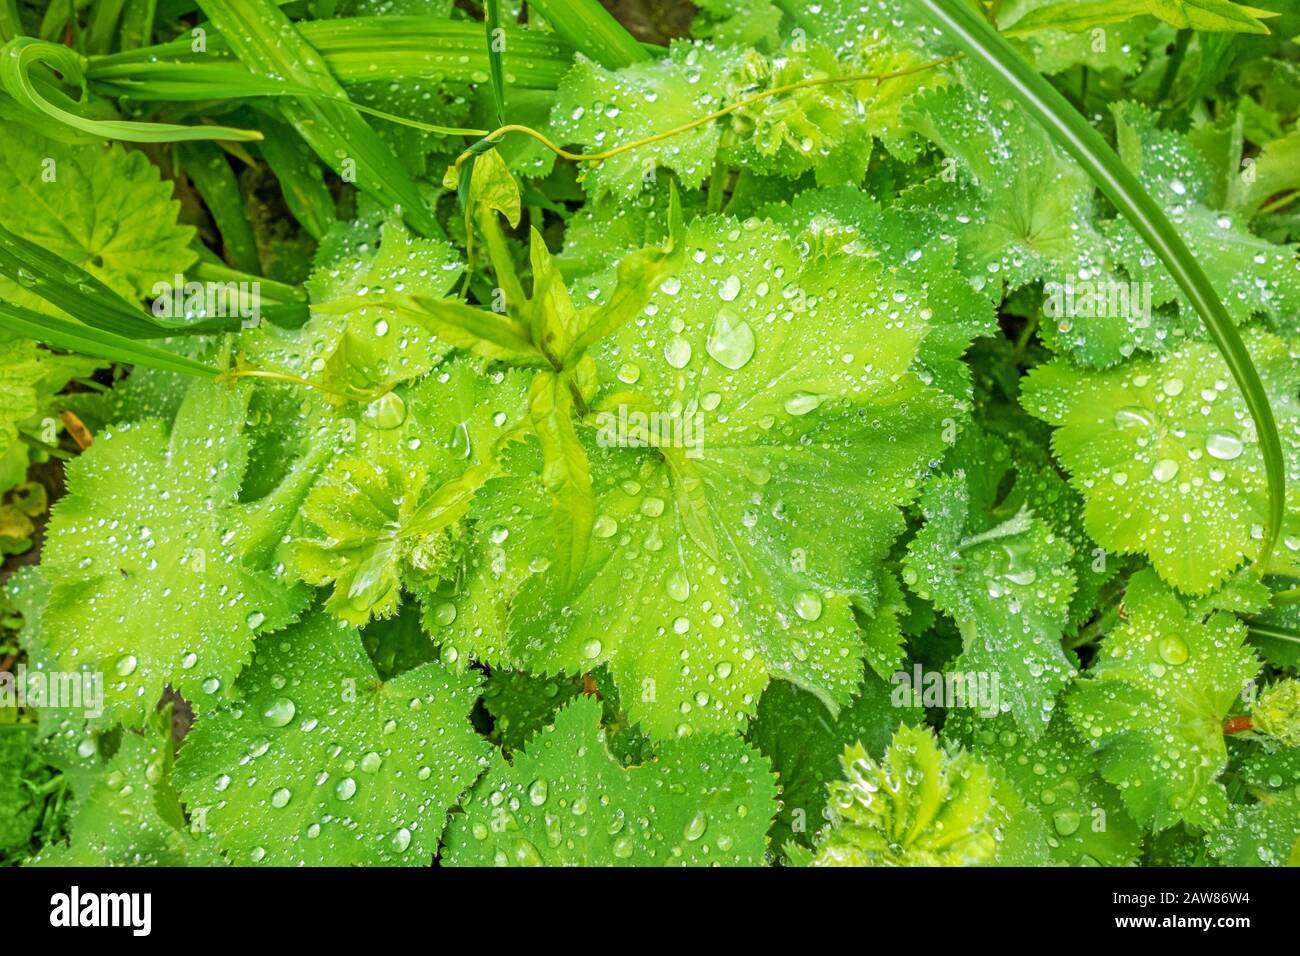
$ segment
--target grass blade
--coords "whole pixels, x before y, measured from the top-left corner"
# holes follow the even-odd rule
[[[261,267],[255,238],[246,214],[243,198],[225,152],[212,143],[185,143],[178,146],[177,154],[181,164],[202,197],[219,231],[228,260],[234,268],[250,273],[259,272]]]
[[[1083,167],[1112,204],[1127,218],[1159,258],[1202,319],[1216,347],[1221,351],[1254,419],[1265,464],[1270,509],[1260,559],[1263,564],[1279,536],[1285,513],[1285,476],[1282,446],[1268,397],[1250,355],[1216,291],[1173,225],[1099,133],[976,12],[961,0],[916,0],[943,28],[950,38],[977,62],[985,66],[1012,97],[1046,128],[1052,138]]]
[[[596,0],[532,0],[530,6],[541,13],[558,34],[576,49],[607,68],[616,69],[636,63],[651,60],[651,56],[629,32]]]
[[[321,21],[303,21],[296,24],[301,35],[324,57],[327,68],[342,83],[429,77],[457,83],[479,82],[491,69],[480,23],[442,20],[425,17],[360,17]],[[139,99],[152,99],[146,79],[175,74],[175,67],[204,65],[213,69],[212,78],[224,77],[233,85],[250,72],[232,57],[229,46],[219,34],[209,34],[205,53],[193,53],[189,36],[164,44],[90,59],[86,75],[107,93],[114,84],[138,83]],[[504,43],[511,52],[510,68],[505,78],[514,87],[554,90],[572,62],[572,46],[552,34],[504,26]]]
[[[31,74],[32,67],[40,63],[60,73],[66,81],[80,86],[84,98],[86,83],[81,57],[67,47],[28,37],[18,37],[9,41],[0,52],[0,83],[23,109],[42,113],[68,126],[99,137],[136,142],[169,142],[205,139],[251,141],[261,138],[258,132],[214,125],[188,126],[170,124],[87,119],[72,110],[76,103],[56,88],[42,81],[40,91]]]
[[[146,366],[206,378],[214,377],[221,373],[216,368],[171,352],[60,317],[37,312],[0,300],[0,329],[56,347],[112,361]]]
[[[500,0],[485,0],[484,5],[491,87],[498,126],[505,126],[505,86],[503,60],[505,45],[505,34],[501,25],[500,8]]]
[[[312,152],[294,131],[278,120],[267,119],[265,128],[267,136],[260,146],[261,155],[275,175],[289,211],[309,235],[319,241],[338,217],[333,196],[324,181],[320,166]]]
[[[16,0],[0,0],[0,42],[5,42],[23,34],[23,30],[17,7]]]
[[[0,225],[0,273],[91,326],[124,338],[138,339],[162,337],[173,333],[154,321],[135,305],[127,301],[93,275]]]
[[[323,93],[330,99],[287,98],[280,102],[280,110],[322,160],[342,176],[389,208],[401,207],[405,220],[422,236],[438,236],[442,230],[410,174],[390,148],[352,107],[334,100],[347,96],[320,56],[291,20],[270,0],[201,0],[200,5],[242,63],[256,75],[268,78],[279,78]]]

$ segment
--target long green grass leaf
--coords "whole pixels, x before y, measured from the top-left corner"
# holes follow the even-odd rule
[[[1281,443],[1268,397],[1250,355],[1215,289],[1171,222],[1101,135],[984,20],[961,0],[916,0],[942,27],[952,40],[977,62],[983,64],[1015,100],[1020,103],[1087,172],[1112,204],[1127,218],[1162,262],[1199,314],[1243,394],[1257,429],[1267,477],[1269,512],[1260,562],[1266,560],[1280,532],[1285,512],[1285,471]]]
[[[0,301],[0,328],[13,334],[45,343],[51,346],[112,361],[146,366],[168,371],[209,378],[219,375],[219,369],[176,354],[64,318],[45,314]]]
[[[256,75],[285,80],[323,93],[332,99],[287,98],[280,103],[280,110],[308,144],[336,172],[387,207],[399,207],[413,229],[425,236],[438,236],[442,230],[410,174],[390,148],[352,107],[334,100],[347,95],[320,55],[294,24],[271,0],[201,0],[200,5],[243,64]]]
[[[485,23],[491,86],[498,127],[505,125],[505,86],[503,58],[506,47],[505,40],[505,32],[501,24],[500,0],[484,0]]]
[[[118,336],[135,339],[162,337],[171,334],[148,316],[136,305],[124,299],[94,276],[40,246],[0,225],[0,272],[28,290],[91,325]]]
[[[607,68],[616,69],[636,63],[651,60],[651,56],[629,32],[596,0],[532,0],[531,6],[541,13],[556,32],[576,49]]]
[[[226,154],[212,143],[185,143],[178,146],[177,155],[183,167],[203,199],[220,233],[227,258],[236,269],[252,273],[260,272],[260,261],[253,231],[246,214],[242,195]]]
[[[305,40],[324,57],[327,68],[342,84],[424,77],[455,83],[480,82],[489,75],[490,65],[481,24],[420,17],[360,17],[321,21],[303,21],[295,24]],[[90,59],[86,75],[105,93],[117,85],[135,82],[131,89],[143,99],[150,99],[147,80],[167,75],[167,69],[180,65],[213,67],[212,78],[226,77],[231,84],[250,72],[235,59],[221,35],[209,34],[204,52],[194,52],[189,36],[166,44]],[[572,62],[572,46],[552,34],[504,26],[504,42],[511,55],[504,79],[513,87],[554,90]],[[241,95],[232,90],[224,96]]]

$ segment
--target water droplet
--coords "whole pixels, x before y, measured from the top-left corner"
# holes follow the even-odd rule
[[[798,593],[795,598],[794,604],[796,612],[802,619],[809,621],[816,621],[821,615],[823,606],[821,597],[813,591],[805,590]]]
[[[678,602],[685,602],[690,594],[690,583],[685,573],[680,569],[676,569],[669,576],[666,582],[665,589],[669,597]]]
[[[582,644],[582,652],[584,657],[589,660],[593,660],[600,655],[603,646],[600,640],[596,639],[592,639]]]
[[[296,712],[296,706],[292,700],[283,697],[273,700],[263,711],[263,717],[268,724],[274,727],[282,727],[288,724],[293,718]]]
[[[548,783],[546,779],[539,777],[532,782],[528,789],[528,795],[530,803],[534,806],[539,807],[546,803],[548,796]]]
[[[826,396],[802,391],[798,391],[793,393],[785,399],[784,408],[787,413],[792,416],[802,416],[814,410],[825,401]]]
[[[706,343],[706,352],[722,366],[731,370],[738,370],[747,364],[754,354],[756,342],[753,331],[747,322],[728,309],[723,309],[718,312]]]
[[[270,803],[273,807],[279,809],[284,807],[290,802],[291,796],[291,792],[286,788],[278,788],[272,795]]]
[[[706,832],[708,821],[704,811],[698,811],[687,824],[683,832],[684,838],[689,842],[693,842],[699,839]]]
[[[382,764],[382,757],[376,752],[371,751],[365,754],[359,762],[359,767],[363,772],[371,774],[377,773]]]
[[[402,424],[406,416],[405,401],[394,392],[389,392],[369,403],[363,413],[363,419],[375,428],[382,430],[394,429]]]
[[[1235,435],[1225,432],[1208,434],[1205,441],[1206,452],[1213,457],[1220,460],[1233,460],[1239,457],[1243,452],[1244,446],[1241,440]]]
[[[115,667],[116,673],[120,676],[127,677],[137,669],[139,662],[138,658],[134,655],[127,654],[117,660]]]
[[[350,800],[355,794],[357,790],[356,780],[350,777],[346,777],[339,781],[335,788],[335,794],[341,800]]]
[[[1052,814],[1053,825],[1058,834],[1065,836],[1070,836],[1078,830],[1081,821],[1080,814],[1076,811],[1068,809],[1061,809]]]
[[[692,348],[689,342],[679,335],[674,335],[665,346],[664,351],[665,359],[671,367],[679,369],[683,368],[690,362],[692,355]]]
[[[1179,468],[1179,464],[1171,459],[1162,459],[1153,468],[1152,475],[1155,480],[1162,483],[1170,481],[1178,474]]]
[[[730,302],[736,299],[740,291],[740,281],[736,275],[729,275],[723,282],[719,288],[718,293],[720,298],[724,301]]]
[[[1171,633],[1166,635],[1159,640],[1157,647],[1160,657],[1167,663],[1175,666],[1180,665],[1188,659],[1189,651],[1186,643],[1179,635]]]

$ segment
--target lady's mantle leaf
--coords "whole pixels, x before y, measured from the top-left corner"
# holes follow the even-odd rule
[[[965,751],[944,752],[928,728],[903,725],[897,730],[882,759],[876,761],[860,744],[848,747],[841,758],[844,778],[829,785],[831,822],[818,841],[815,854],[797,853],[797,858],[814,866],[969,866],[989,862],[998,850],[994,833],[1003,813],[994,795],[997,783],[986,767]]]
[[[69,493],[54,507],[40,571],[53,587],[43,617],[41,640],[58,667],[103,672],[108,716],[133,724],[152,712],[166,685],[200,705],[228,694],[230,684],[250,655],[255,631],[283,626],[301,609],[300,596],[280,585],[259,561],[267,539],[274,542],[297,506],[295,478],[286,485],[287,500],[272,496],[247,506],[236,503],[247,455],[243,426],[248,392],[200,382],[192,386],[168,437],[161,422],[149,421],[105,432],[69,467]]]
[[[1210,591],[1246,558],[1257,558],[1267,509],[1264,468],[1252,420],[1220,354],[1209,344],[1192,342],[1156,359],[1135,361],[1111,372],[1087,373],[1060,359],[1034,370],[1025,378],[1021,401],[1029,412],[1059,427],[1052,445],[1086,501],[1084,519],[1088,532],[1103,548],[1120,553],[1145,553],[1164,580],[1186,592],[1201,594]],[[1295,354],[1278,338],[1256,331],[1245,339],[1270,396],[1290,474],[1300,470],[1300,403],[1294,395]],[[1287,541],[1300,543],[1300,491],[1293,486],[1288,491]],[[1278,545],[1293,557],[1290,545]]]
[[[1126,806],[1142,825],[1160,830],[1182,820],[1204,829],[1222,821],[1227,808],[1224,791],[1216,779],[1227,763],[1222,723],[1235,698],[1258,671],[1259,662],[1243,642],[1245,630],[1232,616],[1219,611],[1204,622],[1189,617],[1178,600],[1149,569],[1132,577],[1125,597],[1126,622],[1102,641],[1101,650],[1085,681],[1078,684],[1067,698],[1070,717],[1098,754],[1102,776],[1119,787]]]
[[[832,709],[848,701],[860,683],[866,650],[854,611],[873,613],[878,599],[875,570],[903,525],[897,506],[911,499],[926,465],[942,448],[942,423],[953,404],[909,370],[926,330],[929,311],[924,292],[869,260],[841,255],[802,259],[795,241],[771,223],[697,220],[686,235],[687,261],[680,274],[662,281],[639,317],[592,347],[603,383],[587,444],[597,506],[588,561],[572,591],[544,570],[554,553],[533,531],[546,514],[541,486],[529,473],[490,488],[498,523],[491,560],[477,560],[463,614],[489,621],[482,598],[497,593],[486,607],[512,607],[504,662],[543,672],[580,673],[607,662],[633,719],[655,736],[734,729],[752,714],[769,676],[781,676],[815,693]],[[474,654],[503,653],[496,634],[468,638]]]
[[[711,736],[664,742],[651,762],[625,769],[609,753],[600,724],[601,704],[584,696],[562,709],[553,725],[533,738],[509,765],[499,758],[465,803],[465,814],[453,818],[445,859],[450,865],[588,865],[605,866],[758,865],[763,862],[766,832],[777,810],[775,782],[766,760],[738,738]]]
[[[551,122],[559,140],[584,146],[587,152],[598,152],[680,127],[722,107],[728,62],[738,56],[707,46],[675,41],[667,58],[629,66],[613,72],[580,56],[560,85]],[[588,172],[586,181],[593,193],[635,193],[654,180],[656,165],[672,169],[684,183],[699,185],[707,175],[721,139],[717,124],[706,124],[681,134],[605,160]]]
[[[197,258],[190,246],[194,229],[176,224],[179,203],[172,199],[172,185],[161,181],[159,170],[141,152],[115,145],[70,145],[43,138],[20,125],[9,123],[0,139],[0,194],[6,199],[0,209],[0,223],[96,276],[126,298],[136,300],[149,294],[157,281],[169,284]],[[12,281],[0,278],[0,290],[6,300],[46,311],[50,305]]]
[[[436,851],[448,809],[485,766],[489,746],[474,731],[467,717],[478,691],[476,679],[451,675],[436,663],[427,663],[382,683],[355,632],[318,613],[290,629],[259,642],[256,660],[237,684],[242,701],[201,717],[189,734],[175,773],[191,816],[202,820],[233,863],[280,865],[427,865]]]
[[[1060,647],[1060,636],[1066,624],[1076,578],[1071,567],[1073,548],[1026,508],[993,529],[972,524],[969,489],[960,476],[945,476],[934,481],[921,501],[927,521],[910,546],[905,578],[915,591],[955,618],[963,635],[964,653],[953,666],[956,670],[996,677],[1001,710],[1010,712],[1032,740],[1042,736],[1055,700],[1073,670]]]
[[[951,712],[944,726],[945,737],[954,737],[995,761],[1015,786],[1028,807],[1042,816],[1046,825],[1046,842],[1053,860],[1062,865],[1128,866],[1136,863],[1141,849],[1141,833],[1122,805],[1118,792],[1098,775],[1090,757],[1088,746],[1062,712],[1056,715],[1043,735],[1036,740],[1019,731],[1006,715],[989,721],[970,711]]]

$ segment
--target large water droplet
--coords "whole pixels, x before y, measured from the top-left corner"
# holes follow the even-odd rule
[[[706,343],[706,352],[722,366],[731,370],[738,370],[748,363],[754,354],[756,341],[753,331],[748,323],[731,310],[723,309],[718,312]]]
[[[293,718],[296,712],[296,706],[292,700],[283,697],[273,700],[263,711],[263,717],[268,724],[274,727],[282,727],[288,724]]]
[[[1205,441],[1206,452],[1213,457],[1220,460],[1233,460],[1237,458],[1243,453],[1244,447],[1242,442],[1237,436],[1230,433],[1222,432],[1208,435]]]
[[[1179,635],[1171,633],[1161,638],[1158,643],[1157,648],[1160,657],[1167,663],[1175,666],[1180,665],[1188,659],[1189,650],[1185,641]]]
[[[795,598],[794,604],[796,612],[802,619],[809,621],[816,621],[821,615],[823,606],[821,597],[815,592],[810,590],[805,590],[798,593]]]

